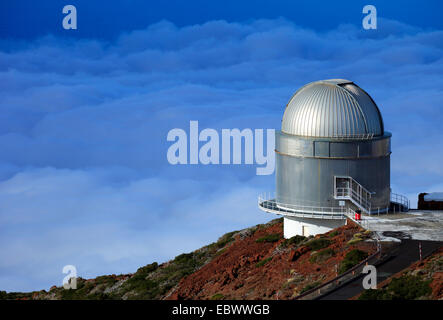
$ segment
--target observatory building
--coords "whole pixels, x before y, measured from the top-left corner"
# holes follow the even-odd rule
[[[390,193],[390,174],[391,134],[384,130],[383,120],[379,109],[371,97],[362,89],[351,81],[340,79],[333,79],[313,82],[301,87],[292,97],[286,107],[283,116],[281,130],[276,132],[275,150],[276,154],[276,188],[275,197],[268,194],[259,196],[259,209],[284,216],[284,237],[289,238],[295,235],[308,236],[326,232],[345,223],[347,215],[351,215],[359,210],[364,214],[384,213],[390,210],[404,211],[408,209],[409,205],[407,198]]]

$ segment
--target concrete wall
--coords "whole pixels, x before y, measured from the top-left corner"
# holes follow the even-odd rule
[[[296,235],[302,235],[307,236],[321,234],[325,233],[331,230],[344,225],[347,220],[335,220],[313,219],[305,219],[290,217],[284,217],[284,221],[283,225],[284,229],[284,238],[288,239]]]

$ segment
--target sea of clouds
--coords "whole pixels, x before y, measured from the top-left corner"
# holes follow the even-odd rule
[[[0,40],[0,273],[0,290],[15,291],[47,289],[52,285],[61,285],[63,265],[76,265],[80,276],[87,278],[103,274],[134,272],[137,268],[153,261],[163,262],[181,253],[191,251],[213,241],[226,232],[264,222],[274,217],[257,210],[257,193],[274,190],[274,176],[256,176],[254,165],[206,166],[201,165],[171,166],[167,160],[167,132],[174,127],[188,130],[190,120],[198,120],[201,128],[279,128],[285,105],[297,88],[310,81],[331,78],[346,78],[354,81],[373,97],[384,116],[385,128],[392,133],[392,190],[407,195],[415,205],[417,192],[443,190],[443,111],[443,30],[424,30],[398,22],[379,18],[378,30],[365,31],[360,26],[344,25],[327,32],[318,32],[300,27],[284,19],[232,23],[217,21],[179,28],[165,21],[122,35],[115,41],[81,40],[73,41],[48,36],[26,43],[6,39]]]

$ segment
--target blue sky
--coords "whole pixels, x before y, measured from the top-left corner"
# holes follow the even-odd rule
[[[137,268],[153,261],[161,262],[214,241],[223,233],[272,219],[256,208],[257,193],[274,189],[274,176],[255,176],[255,166],[171,166],[166,159],[168,131],[173,128],[188,128],[190,120],[198,120],[201,128],[278,128],[285,105],[296,89],[310,81],[329,78],[349,78],[370,93],[380,108],[388,131],[392,132],[392,190],[408,195],[414,204],[418,192],[443,190],[442,77],[443,28],[440,14],[442,7],[438,2],[414,1],[393,6],[374,1],[378,11],[378,30],[365,31],[361,26],[363,2],[358,1],[322,4],[309,2],[275,1],[242,2],[238,7],[233,0],[218,3],[205,1],[156,3],[109,1],[102,7],[91,1],[71,1],[78,9],[78,30],[63,30],[61,9],[67,2],[8,1],[0,3],[0,149],[0,290],[10,291],[44,289],[61,284],[63,265],[76,265],[79,275],[87,278],[103,274],[134,272]]]
[[[160,1],[132,0],[113,0],[107,1],[73,0],[69,1],[63,0],[38,1],[30,0],[17,0],[13,1],[1,1],[0,6],[0,37],[18,37],[27,39],[48,34],[107,39],[113,39],[123,32],[139,29],[143,29],[149,25],[165,19],[180,27],[221,19],[230,22],[249,21],[257,19],[275,19],[281,17],[290,20],[299,25],[321,31],[336,28],[338,25],[348,23],[360,26],[363,6],[369,4],[375,5],[379,10],[379,14],[385,18],[397,20],[424,28],[443,29],[443,22],[441,15],[442,3],[438,0],[424,0],[386,1],[378,0],[374,1],[358,0],[347,1],[291,0],[279,0],[275,1],[263,0],[246,1],[230,0],[221,1],[191,0],[187,1],[179,0]],[[67,4],[74,4],[79,12],[79,24],[81,28],[74,33],[64,31],[58,20],[62,7]]]

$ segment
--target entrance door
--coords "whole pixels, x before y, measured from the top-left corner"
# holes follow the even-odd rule
[[[336,187],[339,188],[348,188],[350,187],[349,178],[339,177],[335,177],[336,179]]]
[[[351,186],[349,177],[335,177],[335,197],[343,197],[350,196],[350,188]]]

